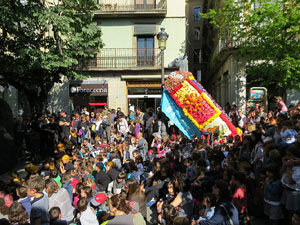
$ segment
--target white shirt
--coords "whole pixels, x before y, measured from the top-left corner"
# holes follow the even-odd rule
[[[81,213],[80,219],[81,225],[99,225],[98,221],[96,216],[89,206],[88,206],[86,210],[85,211]]]

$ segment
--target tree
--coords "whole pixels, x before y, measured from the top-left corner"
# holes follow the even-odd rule
[[[56,82],[60,82],[63,75],[70,79],[79,79],[85,76],[77,72],[78,66],[83,65],[89,59],[93,58],[102,47],[101,34],[101,30],[93,20],[93,15],[92,11],[98,9],[97,0],[29,0],[25,1],[13,0],[8,0],[0,2],[0,75],[2,75],[4,81],[18,89],[21,93],[25,94],[31,107],[32,112],[40,112],[46,108],[48,93]]]
[[[218,9],[210,9],[208,13],[202,15],[205,19],[210,19],[210,23],[214,25],[218,30],[220,39],[226,43],[227,47],[231,48],[235,48],[238,55],[247,59],[246,67],[247,79],[263,85],[289,89],[295,89],[300,90],[300,44],[299,40],[300,22],[300,0],[225,0]]]

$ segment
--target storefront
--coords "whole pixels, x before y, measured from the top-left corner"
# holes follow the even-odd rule
[[[102,111],[105,105],[108,105],[108,85],[106,80],[101,80],[103,81],[70,81],[69,86],[70,97],[72,101],[74,110],[79,111],[84,107],[86,107],[91,111]]]
[[[131,110],[136,110],[136,108],[140,108],[142,111],[146,111],[147,108],[152,108],[156,110],[160,105],[161,99],[161,84],[157,82],[142,83],[132,82],[127,84],[128,96],[128,109]]]

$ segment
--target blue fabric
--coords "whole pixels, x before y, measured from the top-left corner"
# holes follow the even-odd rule
[[[22,205],[26,210],[30,218],[31,204],[31,199],[28,195],[26,198],[20,201],[20,202]]]
[[[191,140],[192,140],[194,136],[201,138],[201,132],[190,120],[190,119],[185,116],[183,110],[178,106],[177,106],[175,102],[166,90],[164,88],[162,95],[161,106],[162,110],[165,114],[178,128],[183,134]]]

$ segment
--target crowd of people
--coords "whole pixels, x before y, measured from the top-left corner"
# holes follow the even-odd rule
[[[253,218],[260,217],[262,211],[270,224],[300,224],[300,102],[295,106],[286,107],[281,98],[277,97],[278,108],[273,112],[264,112],[264,106],[257,104],[244,113],[234,105],[229,106],[224,110],[232,120],[233,124],[243,130],[239,136],[225,136],[217,130],[211,135],[214,141],[209,141],[206,134],[189,141],[164,115],[160,110],[148,109],[145,113],[138,109],[129,112],[127,117],[120,108],[116,110],[105,107],[102,112],[89,112],[86,107],[80,112],[74,112],[70,117],[64,112],[60,112],[58,116],[48,113],[38,115],[36,120],[31,123],[18,119],[16,126],[16,139],[19,146],[25,145],[27,149],[32,149],[34,145],[43,158],[40,167],[31,163],[26,165],[27,176],[23,178],[16,172],[12,172],[9,179],[0,182],[0,210],[1,224],[49,224],[58,225],[67,224],[96,225],[100,224],[125,225],[159,224],[166,225],[211,225],[222,224],[226,225],[253,224]],[[30,139],[33,134],[38,138]]]

